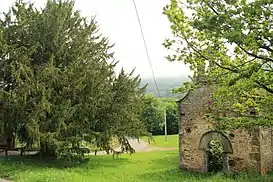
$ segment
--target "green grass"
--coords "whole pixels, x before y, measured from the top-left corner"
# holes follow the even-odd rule
[[[167,137],[167,141],[165,141],[165,137],[164,135],[154,136],[153,137],[155,141],[155,143],[151,142],[151,144],[149,145],[153,146],[165,148],[178,148],[178,136],[177,134],[175,135],[168,135]],[[148,137],[142,137],[141,139],[147,142],[148,142]]]
[[[235,178],[227,178],[220,174],[211,175],[182,171],[179,170],[178,165],[178,151],[161,151],[159,152],[155,152],[137,153],[133,155],[123,155],[117,159],[113,159],[112,156],[90,156],[90,160],[85,163],[76,165],[54,160],[41,160],[37,158],[29,157],[22,157],[18,156],[14,157],[0,158],[0,177],[8,178],[15,181],[26,182],[73,182],[154,182],[215,182],[268,182],[273,181],[273,174],[266,177],[250,176],[243,175]]]
[[[82,142],[83,147],[84,146],[86,146],[92,151],[99,150],[100,148],[91,143],[87,142]],[[110,145],[112,148],[116,148],[120,146],[120,144],[117,138],[112,138],[111,142],[110,140]]]

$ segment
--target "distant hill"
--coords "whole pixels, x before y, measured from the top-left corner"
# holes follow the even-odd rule
[[[188,77],[186,76],[181,76],[179,77],[168,77],[156,78],[157,83],[159,88],[160,96],[163,97],[175,97],[178,95],[172,94],[172,90],[181,86],[184,82],[189,81]],[[142,82],[141,85],[143,86],[146,84],[148,84],[147,89],[147,93],[150,93],[157,97],[158,97],[158,92],[157,92],[155,84],[153,78],[142,78]]]

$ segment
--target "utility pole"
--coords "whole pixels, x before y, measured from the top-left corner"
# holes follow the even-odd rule
[[[167,124],[166,111],[166,105],[164,102],[164,114],[165,128],[165,141],[167,141]]]

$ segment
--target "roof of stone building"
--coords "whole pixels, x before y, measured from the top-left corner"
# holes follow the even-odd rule
[[[185,93],[184,93],[179,96],[178,97],[175,102],[179,103],[183,101],[185,100],[183,99],[186,99],[190,93],[190,91],[189,91]]]

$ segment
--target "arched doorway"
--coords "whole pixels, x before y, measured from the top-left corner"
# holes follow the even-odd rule
[[[205,172],[209,172],[210,171],[209,167],[211,167],[211,163],[210,163],[212,159],[210,158],[211,156],[209,152],[211,152],[211,148],[212,144],[220,145],[222,145],[218,147],[222,147],[222,154],[221,158],[222,162],[222,171],[225,173],[229,173],[230,171],[229,169],[228,158],[227,154],[232,154],[233,152],[232,146],[230,141],[229,140],[222,132],[216,130],[212,130],[203,134],[200,140],[199,146],[199,150],[200,149],[204,151],[204,167],[203,171]]]

